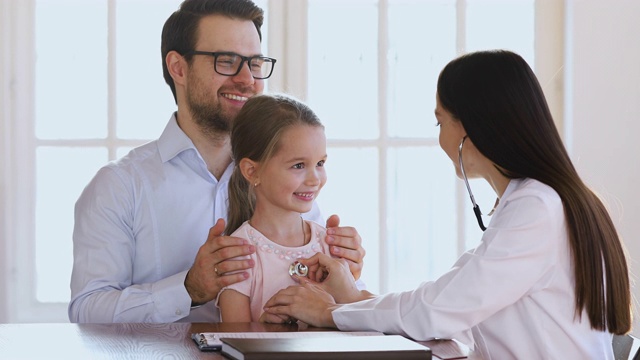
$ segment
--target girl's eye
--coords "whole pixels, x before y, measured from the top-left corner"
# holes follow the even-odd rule
[[[323,167],[325,163],[325,160],[322,160],[318,162],[317,165],[319,167]]]
[[[293,164],[292,168],[297,169],[302,169],[304,168],[304,164],[302,163],[298,163],[294,165]]]
[[[437,121],[435,125],[437,127],[439,127],[441,125],[440,122]]]

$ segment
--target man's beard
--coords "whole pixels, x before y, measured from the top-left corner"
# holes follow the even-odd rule
[[[213,135],[221,133],[228,133],[230,130],[232,120],[229,115],[222,112],[222,109],[214,104],[207,104],[194,102],[190,100],[190,107],[193,119],[203,132],[207,134]]]
[[[193,96],[193,93],[188,93],[187,98],[194,122],[197,124],[204,133],[212,135],[229,132],[232,120],[228,114],[224,114],[219,104],[211,102],[200,101]]]
[[[211,94],[195,75],[189,72],[189,82],[194,85],[186,92],[187,101],[193,120],[203,133],[216,136],[222,133],[229,134],[233,118],[230,114],[224,113],[221,105],[212,98],[216,94]]]

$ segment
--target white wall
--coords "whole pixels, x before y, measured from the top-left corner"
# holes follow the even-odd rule
[[[609,206],[614,220],[630,254],[630,265],[636,281],[640,274],[640,186],[640,0],[568,0],[566,10],[569,21],[567,25],[567,67],[565,115],[567,127],[565,133],[570,151],[578,169],[588,184],[601,195]],[[640,335],[640,315],[636,314],[634,334]],[[636,298],[640,300],[640,284],[633,289]]]

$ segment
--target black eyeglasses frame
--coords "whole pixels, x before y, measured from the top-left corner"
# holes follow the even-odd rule
[[[219,74],[225,76],[235,76],[240,73],[241,70],[244,63],[251,64],[252,59],[261,59],[267,62],[271,63],[271,69],[268,75],[264,77],[259,77],[252,73],[253,79],[263,80],[269,78],[272,74],[275,67],[276,59],[269,57],[261,55],[257,55],[248,57],[232,52],[209,52],[205,51],[191,50],[182,56],[193,55],[199,55],[212,56],[214,59],[214,70]],[[217,70],[217,58],[222,55],[230,55],[239,57],[241,61],[235,73],[231,74],[223,73]]]

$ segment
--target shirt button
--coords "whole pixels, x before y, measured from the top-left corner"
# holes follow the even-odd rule
[[[180,309],[178,309],[175,311],[175,315],[181,315],[182,313]]]

